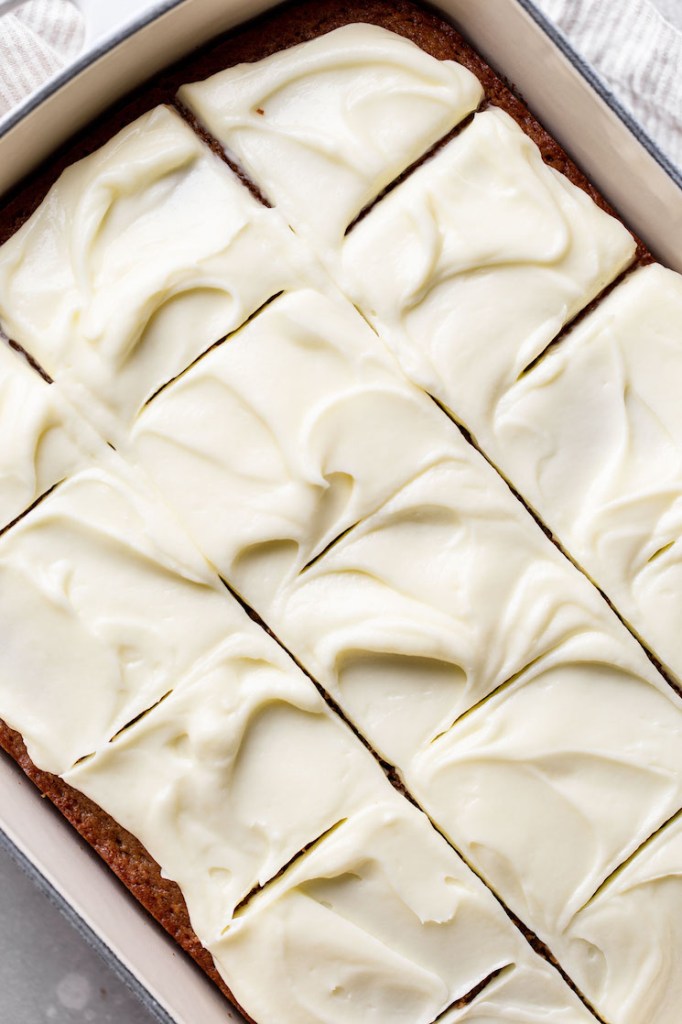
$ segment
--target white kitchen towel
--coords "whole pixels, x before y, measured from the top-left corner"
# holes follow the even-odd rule
[[[682,167],[682,0],[534,0],[537,4],[568,38],[572,44],[594,67],[612,90],[676,164]],[[71,0],[0,0],[0,117],[75,57],[83,45],[84,27],[82,14]],[[99,0],[103,3],[116,3],[116,0]]]
[[[537,5],[596,70],[609,87],[677,166],[682,166],[682,0],[592,0],[535,0]]]
[[[71,0],[28,0],[18,3],[0,3],[0,118],[77,56],[82,47],[85,33],[83,15]],[[117,0],[102,0],[113,4]],[[8,13],[2,13],[5,7]]]

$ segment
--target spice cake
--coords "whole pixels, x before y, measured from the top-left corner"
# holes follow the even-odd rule
[[[0,459],[0,742],[159,921],[256,1024],[588,1023],[677,1024],[682,784],[682,704],[658,660],[679,673],[676,609],[680,448],[674,400],[679,370],[680,278],[660,268],[519,100],[447,22],[406,0],[365,4],[305,1],[282,8],[211,44],[121,102],[4,202],[0,226],[0,325],[17,352],[0,348],[0,415],[6,428]]]

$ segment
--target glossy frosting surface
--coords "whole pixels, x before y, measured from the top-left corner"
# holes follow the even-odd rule
[[[296,229],[321,246],[339,244],[349,223],[386,185],[478,105],[484,93],[478,80],[460,64],[434,59],[410,41],[373,24],[348,25],[253,64],[244,64],[222,71],[203,82],[184,87],[179,95]]]
[[[98,468],[82,471],[60,486],[0,539],[0,717],[24,736],[30,756],[39,767],[59,774],[109,740],[118,730],[169,692],[197,658],[215,646],[242,615],[163,506],[145,493],[144,481],[133,475],[110,453]]]
[[[497,409],[484,442],[492,454],[577,559],[609,595],[624,616],[677,677],[682,679],[682,650],[679,626],[682,614],[682,413],[679,399],[682,388],[682,279],[671,271],[655,265],[635,271],[507,393]]]
[[[493,108],[476,115],[472,123],[374,208],[349,234],[343,246],[341,280],[350,297],[379,329],[388,345],[395,350],[407,374],[441,400],[476,436],[479,422],[493,410],[501,394],[552,340],[559,330],[629,263],[635,251],[634,239],[620,223],[600,210],[586,194],[544,163],[537,147],[504,111]]]
[[[628,651],[634,646],[593,589],[552,546],[495,473],[460,435],[452,439],[457,454],[417,476],[375,513],[353,529],[295,581],[272,594],[260,611],[290,648],[318,678],[380,752],[392,763],[403,767],[479,701],[538,662],[551,664],[564,644],[576,635],[609,634]]]
[[[343,298],[303,289],[278,298],[228,342],[216,348],[155,399],[138,419],[133,436],[133,454],[154,478],[169,502],[181,513],[201,548],[232,586],[260,609],[285,578],[290,578],[348,528],[374,510],[414,476],[455,449],[458,433],[430,400],[404,378],[394,360],[355,310]]]
[[[128,421],[149,396],[220,338],[239,325],[257,308],[293,278],[298,280],[292,235],[275,214],[261,207],[224,163],[205,146],[177,114],[162,105],[140,118],[95,153],[66,170],[25,225],[0,250],[0,321],[7,335],[28,350],[51,376],[69,385],[88,414],[99,418],[111,435],[118,420]]]
[[[551,945],[581,905],[592,896],[607,876],[682,805],[682,712],[679,699],[670,689],[645,676],[646,666],[628,661],[613,642],[595,635],[570,639],[546,667],[540,663],[463,719],[426,750],[404,775],[411,791],[513,910]]]

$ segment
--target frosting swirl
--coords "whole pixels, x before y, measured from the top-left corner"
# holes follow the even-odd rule
[[[298,257],[293,237],[275,213],[262,207],[223,162],[209,150],[177,114],[162,105],[141,117],[95,153],[65,170],[41,206],[0,251],[0,320],[7,334],[31,353],[51,376],[65,384],[89,416],[112,438],[147,399],[216,341],[240,325],[261,304],[304,273],[305,257]]]
[[[182,87],[179,97],[226,147],[294,227],[320,248],[340,244],[345,230],[362,208],[419,156],[477,106],[484,95],[480,83],[468,70],[452,61],[436,60],[410,41],[375,25],[350,24],[255,63],[229,68],[204,81]]]

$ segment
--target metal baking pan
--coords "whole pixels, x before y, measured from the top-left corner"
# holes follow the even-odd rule
[[[682,273],[682,176],[591,70],[528,0],[439,0],[437,7],[457,25],[489,62],[518,88],[526,102],[661,261]],[[115,878],[8,758],[0,757],[0,844],[7,847],[140,996],[159,1021],[181,1024],[237,1024],[241,1019],[212,984],[131,898],[126,898]],[[266,0],[162,0],[156,3],[130,0],[104,5],[101,0],[78,0],[91,26],[84,55],[0,122],[0,195],[17,183],[73,133],[146,78],[222,32],[273,6]]]

